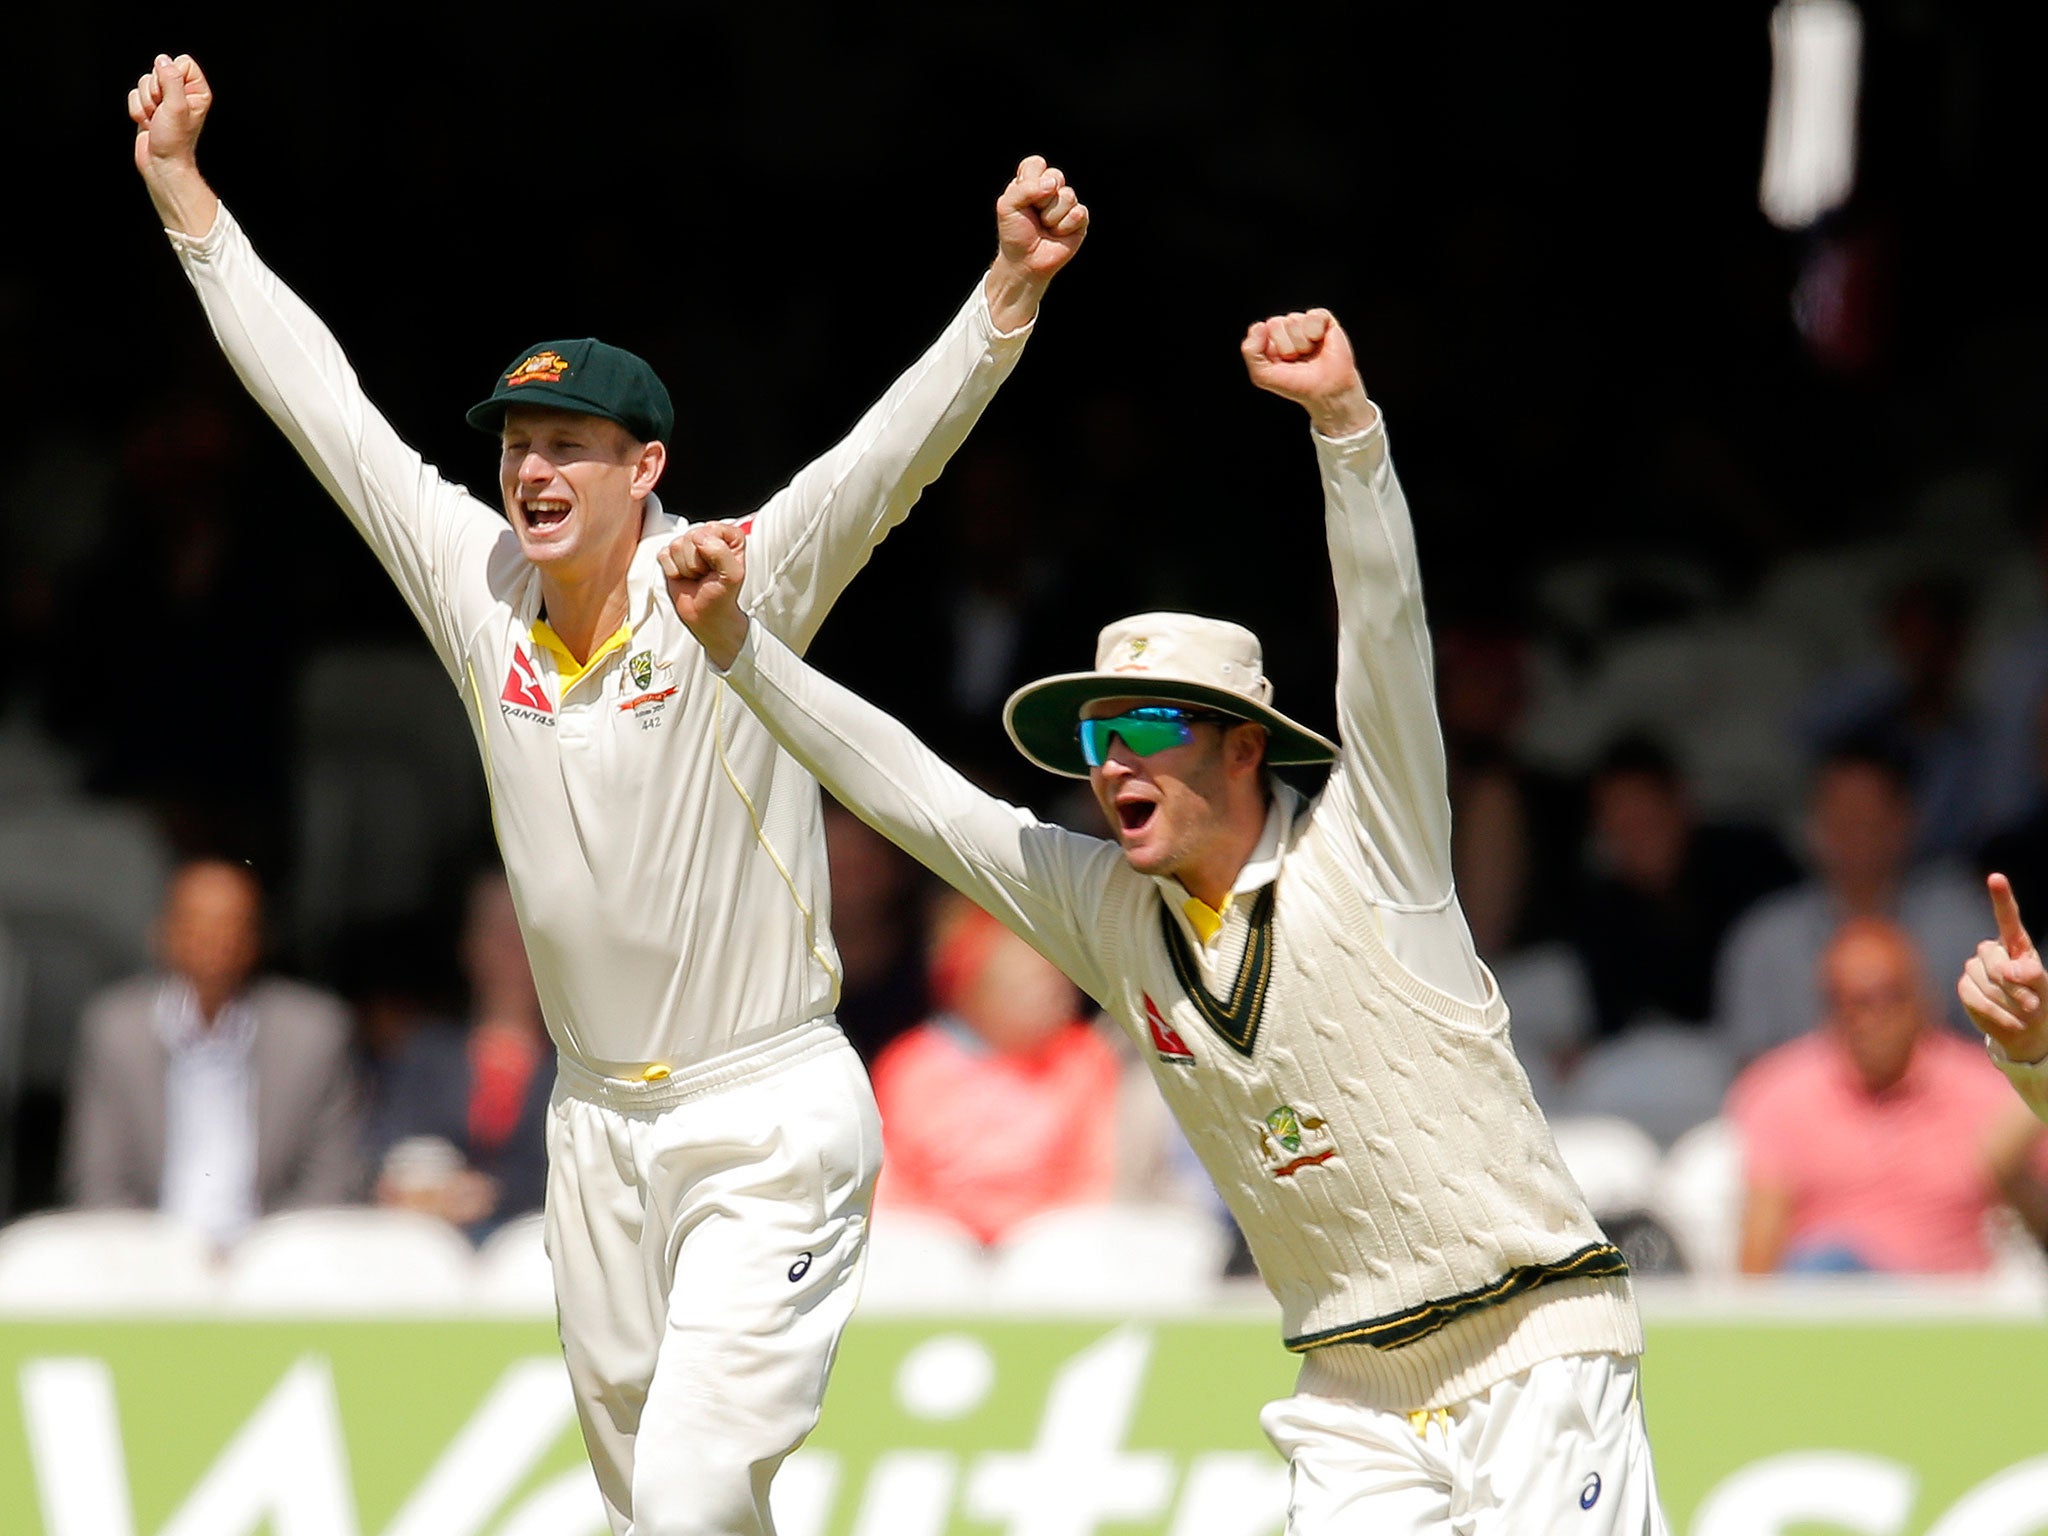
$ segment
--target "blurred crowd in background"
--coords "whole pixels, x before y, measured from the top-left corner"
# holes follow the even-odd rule
[[[28,173],[50,237],[0,269],[17,440],[0,498],[0,1105],[0,1216],[74,1200],[151,1203],[176,1188],[176,1132],[119,1098],[140,1019],[202,1096],[269,1069],[177,1054],[179,1008],[260,1037],[274,1014],[294,1033],[292,1168],[242,1145],[249,1189],[191,1196],[222,1237],[275,1206],[358,1198],[426,1208],[478,1236],[539,1199],[539,1112],[551,1076],[460,705],[371,559],[222,367],[129,170],[120,91],[154,47],[190,48],[222,90],[207,167],[263,252],[326,316],[401,432],[491,501],[492,452],[458,420],[494,362],[537,334],[595,332],[643,351],[669,379],[681,417],[664,498],[693,517],[743,510],[830,440],[958,301],[986,256],[985,208],[1020,152],[1043,149],[1085,187],[1097,226],[1017,374],[938,485],[854,584],[812,654],[1004,794],[1091,831],[1092,809],[1014,758],[997,719],[1017,683],[1085,664],[1102,622],[1157,606],[1226,614],[1260,631],[1283,707],[1327,729],[1334,635],[1313,473],[1294,424],[1244,387],[1233,345],[1245,322],[1278,308],[1327,303],[1356,338],[1415,511],[1436,644],[1461,899],[1542,1103],[1560,1121],[1629,1123],[1663,1156],[1711,1126],[1790,1178],[1753,1071],[1789,1045],[1836,1038],[1872,1104],[1952,1134],[1941,1198],[1974,1219],[2004,1201],[2037,1226],[2023,1146],[1960,1075],[1908,1079],[1881,1039],[1970,1042],[1951,991],[1962,956],[1992,929],[1981,874],[1999,868],[2048,915],[2048,311],[2021,228],[2043,148],[2029,80],[2048,22],[2003,6],[1864,4],[1859,149],[1851,195],[1808,228],[1774,228],[1756,199],[1772,64],[1764,4],[1601,24],[1526,11],[1475,28],[1426,8],[1327,17],[1298,88],[1245,93],[1240,68],[1272,45],[1250,17],[1124,34],[1112,20],[1052,22],[1031,92],[1005,93],[1008,22],[964,17],[927,31],[872,17],[664,16],[657,46],[612,62],[606,125],[511,151],[491,132],[524,79],[520,39],[424,17],[372,120],[303,112],[288,59],[373,51],[361,18],[162,41],[58,16],[35,93],[61,147]],[[1126,1050],[1067,985],[850,817],[828,817],[844,1024],[873,1068],[891,1133],[881,1204],[923,1202],[998,1242],[1004,1225],[1065,1201],[1168,1201],[1224,1219]],[[565,184],[587,207],[635,207],[630,239],[566,238],[524,198]],[[1876,1237],[1850,1258],[1877,1267],[1983,1268],[1983,1245],[1906,1255]],[[505,243],[514,226],[550,243],[544,282]],[[1842,1258],[1784,1235],[1753,1266]],[[328,165],[344,130],[355,188],[338,205]]]

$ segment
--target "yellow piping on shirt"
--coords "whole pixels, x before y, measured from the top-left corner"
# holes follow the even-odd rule
[[[721,768],[748,812],[757,842],[767,854],[784,883],[803,920],[806,948],[833,982],[833,1004],[836,1008],[843,977],[817,945],[815,917],[804,901],[785,863],[766,836],[757,807],[728,761],[723,724],[727,686],[723,678],[714,678],[714,740]]]

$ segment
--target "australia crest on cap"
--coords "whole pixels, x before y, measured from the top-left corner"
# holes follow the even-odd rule
[[[516,386],[537,382],[556,382],[568,373],[571,364],[557,352],[550,349],[532,354],[505,376],[506,386]]]

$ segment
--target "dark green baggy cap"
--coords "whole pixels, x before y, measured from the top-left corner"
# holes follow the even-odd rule
[[[491,394],[466,412],[465,420],[479,431],[496,435],[508,406],[523,405],[588,414],[617,422],[642,442],[667,441],[675,423],[670,395],[649,364],[631,352],[589,337],[542,343],[522,352],[503,373]]]

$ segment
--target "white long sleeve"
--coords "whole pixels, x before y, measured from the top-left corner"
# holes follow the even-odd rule
[[[1342,751],[1328,792],[1349,808],[1338,820],[1358,827],[1359,869],[1389,949],[1410,971],[1448,994],[1478,1005],[1491,992],[1452,886],[1451,823],[1444,744],[1436,712],[1433,662],[1410,514],[1389,456],[1383,417],[1342,441],[1315,436],[1340,626],[1337,702]]]
[[[651,499],[627,577],[625,636],[567,671],[539,631],[540,579],[501,513],[436,474],[368,401],[333,335],[267,268],[224,208],[206,238],[172,240],[228,360],[360,532],[404,595],[463,695],[489,783],[494,820],[551,1034],[564,1054],[603,1076],[674,1070],[798,1027],[834,1007],[839,970],[827,927],[829,891],[816,787],[709,675],[703,654],[668,604],[657,556],[681,524]],[[979,286],[945,330],[838,444],[801,472],[752,519],[759,577],[749,600],[767,628],[801,649],[881,537],[902,518],[970,428],[1019,355],[1025,332],[997,333]]]
[[[1477,1007],[1493,994],[1451,887],[1449,806],[1429,647],[1407,509],[1378,423],[1342,443],[1317,438],[1342,631],[1338,694],[1343,750],[1330,786],[1337,799],[1316,814],[1351,854],[1389,951],[1424,982]],[[1041,876],[1059,873],[1057,888],[1071,895],[1071,863],[1093,869],[1104,856],[1121,860],[1110,843],[1065,832],[989,797],[950,769],[898,723],[828,680],[788,663],[751,635],[729,679],[795,756],[879,830],[1007,921],[1065,969],[1093,962],[1062,951],[1057,930],[1043,927],[1027,910],[1028,892]]]
[[[250,393],[281,430],[365,539],[420,622],[442,663],[459,679],[463,635],[482,615],[489,598],[486,570],[495,554],[500,562],[518,559],[516,540],[501,514],[438,475],[371,404],[336,339],[311,309],[262,262],[225,204],[203,239],[166,231],[227,360]]]
[[[1024,937],[1093,996],[1101,997],[1105,983],[1091,936],[1110,882],[1129,872],[1114,844],[1046,823],[978,788],[939,758],[901,723],[802,662],[774,636],[755,624],[724,680],[797,760],[861,818]]]

